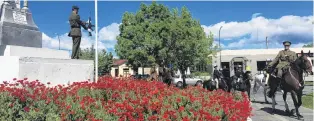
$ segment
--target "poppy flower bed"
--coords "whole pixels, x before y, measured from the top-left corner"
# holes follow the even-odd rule
[[[200,120],[205,121],[218,121],[222,120],[237,121],[246,121],[247,117],[251,116],[251,110],[250,103],[245,93],[237,93],[233,94],[221,91],[208,91],[200,87],[189,87],[186,89],[180,89],[158,82],[150,82],[128,79],[115,79],[108,77],[103,77],[96,83],[85,82],[75,83],[65,86],[60,85],[52,87],[46,86],[38,81],[14,80],[13,83],[4,82],[0,88],[0,120],[30,120],[34,121],[47,120],[51,120],[82,121],[87,119],[97,121],[144,121],[148,120],[171,121],[183,120],[184,121]]]

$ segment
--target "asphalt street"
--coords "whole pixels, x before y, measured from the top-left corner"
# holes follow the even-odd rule
[[[253,112],[253,116],[250,118],[254,121],[299,121],[296,116],[294,116],[290,117],[285,114],[285,108],[284,103],[281,92],[277,92],[276,95],[276,99],[277,103],[276,108],[277,109],[274,115],[270,114],[272,109],[272,105],[270,104],[266,104],[264,98],[263,92],[263,88],[261,87],[255,96],[255,101],[252,102]],[[312,109],[309,109],[304,107],[300,107],[300,113],[304,118],[300,120],[303,121],[313,121],[313,113],[314,113]],[[289,110],[294,109],[294,105],[290,94],[289,92],[287,96],[287,101],[289,106]],[[313,86],[306,86],[303,91],[305,95],[310,93],[313,92]],[[266,99],[271,103],[271,99],[270,98]],[[251,94],[251,98],[252,96],[254,94]]]

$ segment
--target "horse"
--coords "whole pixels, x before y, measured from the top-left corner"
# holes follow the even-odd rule
[[[155,68],[152,68],[150,72],[149,78],[147,78],[147,81],[159,81],[159,77],[157,71],[156,72]]]
[[[262,87],[263,87],[264,90],[263,91],[265,102],[265,103],[269,103],[267,99],[267,93],[270,89],[268,81],[270,79],[267,79],[267,75],[268,75],[268,78],[270,74],[266,73],[258,73],[260,74],[255,74],[254,79],[253,94],[253,101],[255,101],[255,95],[261,86]],[[279,87],[277,91],[282,91]],[[275,104],[277,104],[276,101]]]
[[[265,103],[269,103],[267,99],[266,93],[269,88],[267,85],[266,78],[266,74],[262,73],[258,74],[255,74],[254,79],[253,94],[253,101],[255,101],[255,95],[261,86],[262,87],[263,87],[264,90],[263,91],[265,102]]]
[[[302,92],[304,88],[304,83],[302,75],[303,75],[303,72],[309,73],[309,74],[313,75],[312,67],[312,63],[310,58],[308,55],[304,54],[302,49],[301,54],[301,56],[300,56],[293,62],[290,65],[284,72],[283,77],[282,79],[275,78],[275,77],[271,75],[269,79],[269,85],[271,89],[268,96],[272,98],[272,112],[270,113],[274,114],[275,112],[275,93],[277,88],[281,85],[283,92],[284,90],[283,97],[283,98],[285,105],[286,110],[284,111],[290,116],[294,114],[294,110],[290,111],[288,105],[286,101],[287,93],[290,92],[294,103],[296,114],[298,119],[303,118],[299,111],[299,108],[302,104]]]
[[[169,86],[170,86],[172,81],[173,81],[173,75],[174,75],[173,71],[169,70],[171,69],[163,68],[163,70],[160,77],[161,77],[160,80],[161,81],[164,83],[165,83]]]
[[[220,73],[218,83],[219,83],[218,85],[218,89],[221,89],[225,91],[228,91],[228,83],[227,85],[228,79],[223,76],[222,73]],[[208,80],[210,81],[205,81],[203,85],[203,88],[205,88],[212,91],[216,89],[217,91],[216,84],[217,82],[213,79]]]
[[[253,79],[252,75],[250,71],[246,71],[244,74],[237,78],[236,76],[232,76],[231,84],[231,88],[230,91],[233,92],[236,90],[236,91],[247,92],[249,99],[250,101],[250,96],[251,82]]]
[[[217,82],[212,79],[208,80],[210,81],[205,81],[203,85],[203,87],[209,90],[214,91],[212,90],[217,90],[216,85]],[[220,78],[220,81],[218,81],[219,85],[218,83],[218,89],[221,89],[227,92],[228,91],[228,87],[226,81],[228,80],[225,78]]]

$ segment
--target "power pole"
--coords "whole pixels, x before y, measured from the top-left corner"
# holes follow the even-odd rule
[[[268,49],[268,37],[266,35],[266,49]]]

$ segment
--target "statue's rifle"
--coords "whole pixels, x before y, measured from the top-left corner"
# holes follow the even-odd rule
[[[92,24],[91,15],[90,13],[90,15],[87,22],[86,23],[89,33],[89,36],[92,36],[92,33],[90,32],[94,31],[93,28],[94,27],[96,26]]]

